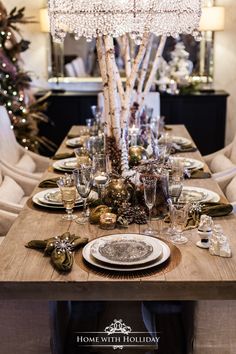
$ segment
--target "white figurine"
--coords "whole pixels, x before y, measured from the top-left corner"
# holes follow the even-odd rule
[[[211,255],[215,255],[223,257],[231,257],[232,255],[231,249],[227,238],[223,233],[222,227],[219,225],[215,225],[212,235],[211,239],[210,240],[210,244],[209,251]]]
[[[204,214],[205,215],[201,215],[201,216],[198,228],[198,234],[201,239],[201,240],[196,243],[196,244],[198,247],[208,249],[210,245],[209,241],[212,234],[212,230],[213,222],[212,218]]]

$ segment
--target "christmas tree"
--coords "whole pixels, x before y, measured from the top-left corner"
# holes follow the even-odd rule
[[[5,106],[7,110],[18,141],[25,147],[34,151],[38,151],[40,146],[43,146],[53,151],[54,145],[44,137],[38,136],[38,122],[43,121],[47,121],[47,117],[43,113],[46,107],[45,101],[46,97],[36,101],[30,93],[30,87],[31,79],[29,74],[22,69],[21,54],[29,48],[30,42],[22,38],[18,25],[21,24],[33,23],[32,18],[24,16],[25,8],[14,8],[8,13],[2,2],[0,0],[0,104]]]

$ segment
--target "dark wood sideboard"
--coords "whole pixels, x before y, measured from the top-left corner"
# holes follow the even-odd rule
[[[207,92],[203,93],[197,92],[193,94],[177,95],[161,94],[161,115],[166,116],[166,124],[184,124],[194,140],[200,151],[203,155],[211,153],[223,147],[224,146],[225,132],[228,93],[224,91],[217,91],[213,92]],[[48,108],[46,113],[51,120],[51,125],[46,125],[42,124],[40,128],[40,133],[46,136],[59,145],[66,134],[72,125],[81,125],[85,124],[85,119],[91,117],[90,106],[96,104],[97,100],[97,92],[65,92],[63,93],[52,93],[48,100]],[[36,96],[39,97],[46,92],[38,92]]]

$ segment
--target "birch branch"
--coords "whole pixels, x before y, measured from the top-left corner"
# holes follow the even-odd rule
[[[107,135],[110,136],[111,134],[111,129],[110,108],[109,96],[108,81],[108,76],[106,64],[105,53],[103,38],[98,36],[97,41],[97,48],[98,60],[100,68],[100,70],[102,78],[103,85],[104,105],[105,119]]]
[[[122,107],[123,107],[125,100],[125,93],[122,81],[118,67],[115,61],[114,63],[114,68],[116,80],[118,90],[120,98],[121,106]]]
[[[138,53],[134,61],[132,69],[130,74],[127,78],[126,87],[125,99],[124,106],[121,113],[121,126],[123,130],[126,126],[128,121],[130,104],[131,103],[132,95],[134,87],[137,77],[139,68],[145,54],[148,41],[149,37],[149,33],[145,33],[143,37],[142,44],[140,45]]]
[[[153,35],[151,35],[148,43],[146,53],[143,62],[141,72],[139,79],[139,82],[137,91],[138,95],[141,94],[147,73],[149,63],[150,59],[151,51],[152,51]]]
[[[156,54],[153,64],[153,66],[146,84],[145,87],[144,91],[144,95],[149,92],[153,83],[155,78],[156,72],[160,64],[161,59],[165,45],[167,37],[166,36],[162,36],[160,40],[158,48]]]
[[[131,61],[130,46],[129,39],[128,35],[125,35],[124,39],[125,45],[125,57],[124,55],[125,64],[126,78],[128,78],[131,74],[132,64],[131,66]]]
[[[116,78],[114,67],[116,63],[115,62],[114,44],[111,36],[104,36],[105,52],[106,65],[107,69],[108,82],[109,98],[110,106],[111,126],[112,134],[115,138],[118,147],[120,147],[121,130],[120,127],[120,111],[118,99],[119,95],[118,96]]]

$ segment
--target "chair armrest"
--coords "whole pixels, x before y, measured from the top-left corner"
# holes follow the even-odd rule
[[[213,179],[217,182],[222,190],[223,192],[227,186],[236,175],[236,167],[234,167],[222,172],[216,173],[212,175]]]
[[[9,230],[11,226],[17,217],[17,214],[16,214],[9,212],[1,210],[0,211],[0,236],[5,236]]]
[[[26,150],[20,145],[19,144],[19,148],[21,152],[28,155],[35,161],[36,165],[36,171],[39,172],[43,172],[48,168],[50,161],[50,159],[48,157],[42,156],[31,151],[27,150]]]
[[[0,208],[1,210],[15,214],[19,214],[22,211],[23,207],[22,205],[8,202],[1,200],[0,201]]]
[[[37,183],[41,178],[42,173],[35,173],[27,172],[22,169],[16,168],[12,165],[7,163],[5,160],[0,160],[1,167],[2,166],[3,166],[21,176],[23,176],[33,180]]]
[[[31,195],[32,192],[38,183],[38,181],[34,179],[27,177],[18,173],[6,167],[5,165],[1,164],[0,163],[0,168],[2,171],[4,176],[5,175],[6,175],[12,178],[17,183],[21,186],[24,191],[25,195]]]
[[[218,154],[222,154],[228,157],[230,156],[230,154],[232,147],[232,143],[226,146],[226,147],[211,154],[203,156],[203,157],[205,161],[208,165],[208,167],[214,157],[218,155]]]

